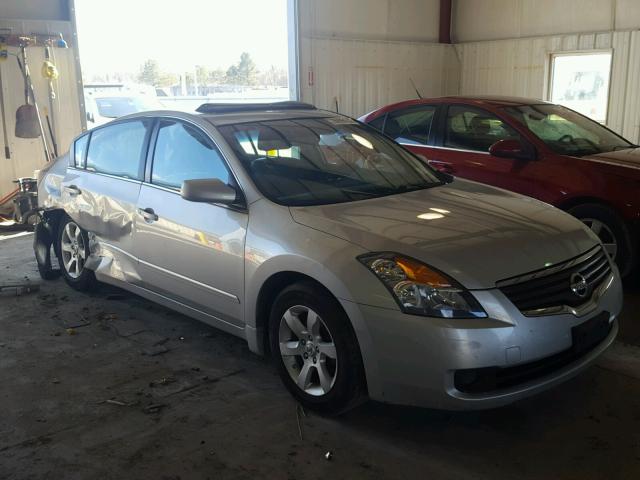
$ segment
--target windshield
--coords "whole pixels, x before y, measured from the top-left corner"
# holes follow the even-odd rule
[[[115,118],[134,113],[145,111],[161,109],[162,107],[155,99],[140,97],[101,97],[95,99],[98,110],[100,116],[110,118]]]
[[[504,108],[508,113],[525,126],[555,152],[563,155],[580,156],[597,154],[621,149],[632,148],[633,145],[598,123],[562,106],[549,104],[541,104]]]
[[[346,202],[383,196],[431,187],[442,183],[435,172],[417,158],[370,128],[348,118],[336,116],[325,118],[280,120],[223,126],[219,129],[238,156],[262,193],[274,202],[289,206],[315,205]]]

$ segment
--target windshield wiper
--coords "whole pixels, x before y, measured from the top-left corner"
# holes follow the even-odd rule
[[[622,145],[618,145],[614,146],[613,147],[611,151],[616,151],[626,149],[640,148],[639,147],[638,145],[631,144],[627,146]]]

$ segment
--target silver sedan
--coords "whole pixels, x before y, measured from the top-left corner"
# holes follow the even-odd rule
[[[271,355],[286,387],[302,405],[327,413],[341,412],[368,398],[385,402],[450,409],[488,408],[506,404],[564,381],[588,366],[614,341],[622,299],[620,276],[595,235],[576,219],[538,200],[439,173],[386,137],[348,117],[292,102],[268,105],[203,105],[196,114],[163,111],[134,114],[77,136],[68,153],[43,171],[38,182],[41,217],[34,246],[42,276],[54,277],[53,255],[66,282],[79,290],[94,288],[97,281],[116,285],[245,339],[253,352]]]

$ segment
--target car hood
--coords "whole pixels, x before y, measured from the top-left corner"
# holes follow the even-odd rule
[[[581,157],[583,159],[605,164],[631,168],[640,170],[640,148],[631,148],[629,149],[619,150],[615,151]]]
[[[392,251],[416,258],[450,275],[467,288],[478,289],[494,288],[497,281],[545,267],[568,259],[587,251],[598,243],[597,238],[577,220],[562,211],[537,200],[474,182],[456,179],[453,183],[420,191],[340,204],[290,208],[293,219],[298,223],[344,239],[370,251]]]

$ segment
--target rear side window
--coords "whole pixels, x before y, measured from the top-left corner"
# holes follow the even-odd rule
[[[383,131],[384,123],[385,123],[386,115],[380,115],[382,116],[378,117],[367,124],[369,125],[377,130],[381,132]]]
[[[84,168],[84,160],[86,155],[89,137],[89,133],[77,139],[74,143],[74,150],[73,148],[74,156],[74,166],[78,168]]]
[[[518,139],[519,135],[508,125],[494,115],[484,110],[463,106],[449,106],[446,123],[444,145],[445,147],[483,152],[488,152],[491,145],[500,140],[507,139]]]
[[[203,132],[196,128],[184,123],[176,121],[161,121],[159,128],[154,152],[151,182],[155,184],[171,188],[179,189],[184,180],[203,179],[218,179],[227,184],[230,180],[230,176],[224,160],[218,150]]]
[[[414,145],[428,145],[430,134],[436,108],[435,106],[421,106],[401,110],[388,114],[384,129],[384,133],[399,143]]]
[[[143,161],[145,141],[150,123],[147,119],[119,123],[97,129],[92,132],[87,155],[86,169],[98,172],[139,180],[143,179]]]

